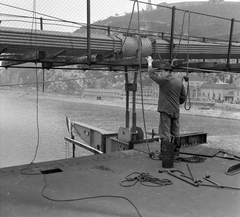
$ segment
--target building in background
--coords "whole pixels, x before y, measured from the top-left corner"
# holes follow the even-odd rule
[[[239,90],[239,88],[233,85],[226,83],[221,83],[217,84],[213,83],[209,84],[206,83],[201,86],[201,96],[206,99],[210,100],[225,101],[229,102],[233,102],[237,99],[235,98]],[[236,91],[237,93],[235,93]]]
[[[198,75],[192,74],[190,74],[189,77],[189,90],[190,90],[189,92],[190,98],[194,100],[195,99],[200,99],[201,97],[201,86],[206,83],[207,83],[207,80],[206,80]],[[186,84],[188,83],[184,82],[185,87],[187,88]]]
[[[240,88],[237,88],[234,92],[234,102],[238,103],[239,105],[240,103]]]

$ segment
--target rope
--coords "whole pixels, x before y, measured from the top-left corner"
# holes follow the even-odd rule
[[[182,79],[182,83],[183,81],[187,82],[187,98],[185,102],[184,101],[184,106],[185,110],[190,110],[191,106],[190,92],[189,77],[189,47],[190,35],[189,37],[190,31],[190,13],[189,11],[185,11],[183,16],[183,20],[182,22],[180,38],[178,44],[178,48],[176,53],[171,63],[172,66],[174,66],[174,61],[177,60],[178,53],[179,51],[180,45],[183,35],[183,30],[185,21],[185,17],[186,13],[189,13],[188,20],[188,26],[187,47],[187,67],[185,68],[186,70],[186,77],[185,75]],[[189,105],[187,108],[187,104],[189,101]]]
[[[123,181],[119,183],[122,187],[131,187],[137,184],[138,183],[144,186],[151,187],[162,187],[167,185],[171,185],[172,183],[172,181],[168,179],[160,179],[152,176],[148,173],[132,172],[131,174],[127,175]],[[126,184],[126,183],[130,183],[131,184]]]
[[[180,37],[178,45],[178,48],[176,53],[173,59],[176,59],[180,48],[180,44],[183,36],[183,31],[185,20],[185,16],[187,12],[188,11],[185,11],[183,17],[183,19],[181,29]]]
[[[37,144],[35,150],[34,156],[30,163],[25,167],[26,168],[20,169],[21,173],[21,174],[26,175],[40,175],[37,173],[28,173],[22,172],[25,170],[29,168],[33,163],[37,156],[38,149],[40,144],[40,137],[39,120],[39,109],[38,105],[39,101],[39,89],[38,74],[37,67],[35,68],[36,80],[36,115],[36,119],[37,137]],[[33,3],[33,17],[32,24],[31,35],[30,40],[31,42],[32,43],[32,34],[34,23],[35,25],[35,32],[36,30],[36,0],[34,0]],[[37,52],[36,43],[36,37],[35,38],[35,48]],[[35,62],[35,66],[37,66],[37,62]],[[31,43],[31,46],[33,45]],[[34,35],[36,36],[36,34]]]
[[[184,101],[184,106],[185,110],[190,110],[191,109],[191,105],[190,92],[189,77],[188,76],[184,76],[182,80],[183,81],[184,79],[186,83],[187,81],[187,98],[185,102]],[[187,102],[189,102],[189,106],[187,108]]]
[[[190,92],[189,81],[189,47],[190,35],[189,37],[190,31],[190,13],[188,10],[189,15],[188,20],[188,35],[187,39],[188,43],[187,50],[187,68],[185,81],[187,81],[187,98],[184,104],[185,111],[186,110],[190,110],[191,106]],[[187,102],[189,102],[189,106],[187,108]]]
[[[142,112],[144,128],[145,138],[146,136],[146,142],[148,149],[149,153],[151,152],[150,149],[147,136],[146,124],[144,108],[143,96],[142,77],[142,65],[141,67],[142,61],[141,62],[142,57],[141,53],[142,49],[142,43],[140,35],[140,25],[139,8],[139,4],[137,1],[138,15],[138,34],[139,46],[138,50],[139,54],[138,58],[139,62],[140,81],[141,93],[141,102]]]
[[[121,47],[121,51],[122,53],[122,49],[126,41],[128,33],[129,33],[130,28],[132,20],[133,14],[134,12],[135,4],[137,0],[134,0],[134,1],[133,5],[130,19],[128,27],[127,32],[125,36],[124,40]]]
[[[176,159],[174,160],[177,162],[181,162],[196,163],[201,163],[205,161],[207,159],[199,156],[194,156],[192,157],[179,157]]]

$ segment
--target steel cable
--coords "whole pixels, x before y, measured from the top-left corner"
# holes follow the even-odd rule
[[[132,173],[126,176],[124,180],[119,183],[122,187],[131,187],[137,184],[138,183],[145,186],[150,187],[162,187],[167,185],[171,185],[172,183],[172,181],[168,179],[160,179],[152,176],[148,173],[132,172]],[[129,184],[124,184],[126,183],[131,183]],[[148,183],[150,184],[147,184]]]
[[[188,43],[187,50],[187,69],[186,73],[187,79],[187,98],[184,104],[185,111],[186,110],[190,110],[191,108],[190,90],[189,79],[189,47],[190,35],[189,37],[190,31],[190,12],[188,11],[189,14],[188,19],[188,35],[187,39]],[[187,106],[187,99],[189,103],[189,104],[188,108]]]

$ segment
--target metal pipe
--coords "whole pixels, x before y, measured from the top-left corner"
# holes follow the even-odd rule
[[[73,139],[75,138],[71,136],[71,138],[65,137],[64,138],[65,140],[73,144],[75,148],[75,145],[79,145],[78,146],[87,150],[95,154],[103,154],[103,152],[92,147],[88,145],[83,143]],[[75,151],[74,152],[75,154]]]
[[[136,139],[136,133],[135,135],[136,131],[136,99],[137,83],[137,79],[138,71],[135,71],[134,76],[133,87],[132,102],[132,127],[133,137],[133,141],[137,140]]]
[[[240,188],[238,187],[231,186],[221,185],[213,185],[201,183],[199,185],[201,186],[210,187],[225,188],[231,189],[234,190],[240,190]]]
[[[185,179],[176,175],[172,172],[168,172],[168,174],[183,181],[195,187],[198,187],[200,185],[197,183],[192,183],[192,182]]]
[[[128,78],[127,67],[125,67],[125,76],[126,92],[126,115],[125,119],[126,118],[125,120],[126,128],[129,128],[129,114],[130,116],[129,109],[129,97],[128,82]]]
[[[205,180],[215,185],[219,186],[221,185],[217,183],[205,177],[204,176],[204,180]]]
[[[38,30],[40,31],[36,31],[35,37],[36,45],[38,48],[38,50],[58,50],[62,49],[66,50],[66,55],[69,51],[72,56],[80,56],[79,52],[83,51],[81,55],[87,53],[87,39],[86,34],[79,34],[77,37],[76,34],[67,33],[55,34],[55,33],[43,30]],[[29,36],[31,32],[25,29],[20,31],[14,28],[10,28],[2,27],[0,30],[0,45],[8,48],[8,52],[16,55],[24,53],[31,49],[31,44],[29,40]],[[228,53],[228,44],[219,44],[205,43],[199,42],[199,45],[197,42],[189,45],[190,59],[194,53],[194,58],[208,59],[225,58],[225,60]],[[99,37],[95,34],[91,39],[91,50],[102,53],[103,52],[112,52],[113,48],[113,40],[108,36],[103,35]],[[161,53],[161,56],[169,57],[169,49],[165,42],[158,38],[156,40],[155,49]],[[231,58],[240,59],[240,46],[231,46]],[[178,54],[180,56],[185,56],[187,52],[187,45],[181,42]],[[121,48],[121,39],[114,37],[115,48],[118,52]]]
[[[192,171],[191,170],[190,166],[188,165],[190,164],[186,164],[188,168],[190,175],[194,183],[197,183],[197,181]]]
[[[44,92],[45,86],[45,72],[43,67],[42,73],[43,77],[42,81],[43,80],[42,88],[42,92]]]

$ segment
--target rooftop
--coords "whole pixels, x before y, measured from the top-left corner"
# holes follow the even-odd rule
[[[218,84],[214,83],[204,83],[201,88],[204,89],[202,88],[219,89],[237,89],[239,88],[231,84],[225,83],[220,83]]]

